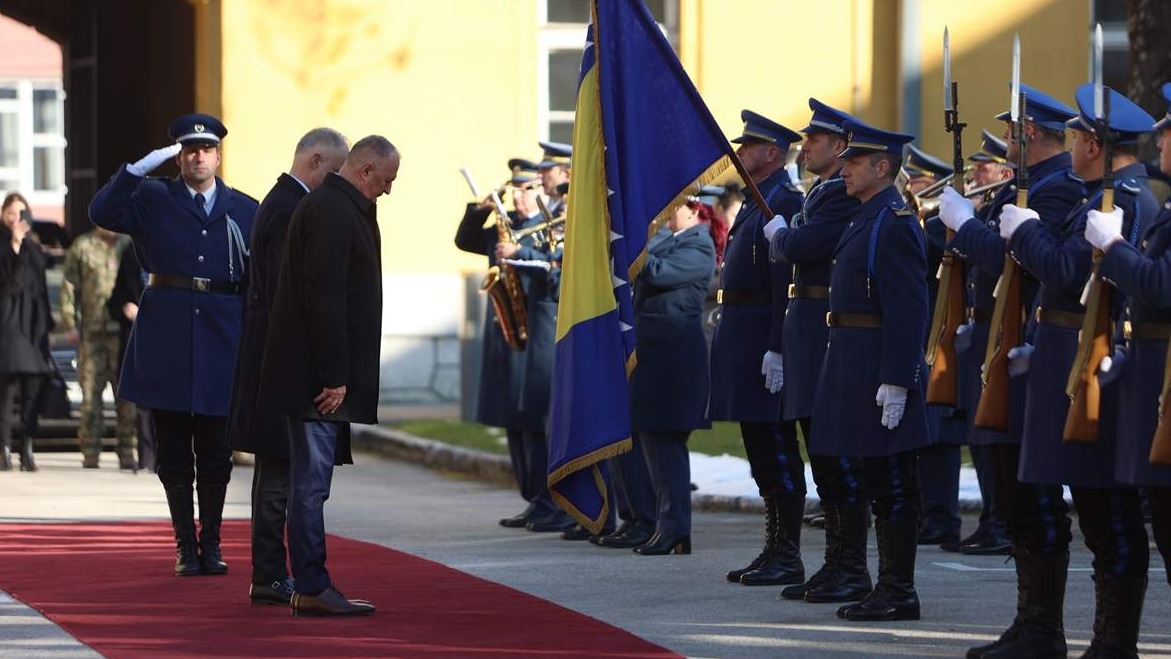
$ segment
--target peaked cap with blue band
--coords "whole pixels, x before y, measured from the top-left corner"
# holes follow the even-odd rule
[[[906,156],[903,168],[911,178],[922,177],[930,177],[934,179],[938,179],[953,173],[953,168],[945,162],[929,154],[912,144],[908,144],[906,148]]]
[[[511,172],[510,184],[518,186],[535,181],[539,178],[538,164],[526,159],[516,158],[508,160],[508,166]]]
[[[731,140],[732,143],[741,143],[764,142],[774,144],[783,149],[787,150],[789,145],[802,140],[802,136],[788,128],[757,113],[747,110],[743,110],[740,115],[744,125],[742,135]]]
[[[1109,129],[1116,144],[1125,145],[1135,144],[1141,135],[1150,132],[1155,121],[1148,113],[1132,101],[1113,89],[1109,89]],[[1075,94],[1080,114],[1066,123],[1067,127],[1081,130],[1097,135],[1097,122],[1094,116],[1094,86],[1091,82],[1078,86]]]
[[[1066,127],[1065,122],[1077,114],[1073,109],[1053,97],[1021,83],[1021,91],[1026,95],[1025,120],[1045,128],[1062,132]],[[1011,121],[1011,111],[1006,111],[999,114],[994,118],[1003,121]]]
[[[168,128],[168,135],[175,141],[181,144],[196,143],[208,143],[218,145],[228,132],[226,128],[221,121],[210,115],[199,113],[191,113],[179,117],[172,122]]]
[[[984,162],[993,162],[1003,164],[1007,164],[1007,144],[1002,140],[998,138],[987,130],[982,130],[982,142],[980,150],[969,156],[968,160],[979,163]]]
[[[847,131],[843,126],[844,122],[852,117],[848,114],[823,103],[814,98],[810,98],[808,102],[810,109],[813,113],[810,123],[798,132],[807,134],[822,132],[829,132],[845,136]]]
[[[901,156],[904,146],[915,139],[914,136],[882,130],[864,123],[859,120],[852,118],[843,123],[848,132],[848,139],[847,148],[837,157],[844,158],[873,153],[889,153]]]
[[[539,169],[546,169],[558,166],[564,166],[569,167],[571,164],[572,146],[564,143],[548,142],[539,142],[539,146],[543,149],[543,159],[538,165]]]
[[[1171,127],[1171,82],[1164,84],[1161,89],[1163,97],[1168,104],[1168,111],[1164,118],[1163,118],[1153,125],[1153,130],[1160,131]]]
[[[726,188],[722,186],[710,185],[704,185],[698,192],[694,198],[701,203],[714,208],[718,202],[721,196],[725,194]]]

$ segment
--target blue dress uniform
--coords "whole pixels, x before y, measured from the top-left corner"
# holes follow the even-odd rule
[[[1155,220],[1142,231],[1144,237],[1138,245],[1120,241],[1109,247],[1100,266],[1101,276],[1129,298],[1128,355],[1118,381],[1120,404],[1117,429],[1119,445],[1115,476],[1120,482],[1145,488],[1152,515],[1152,531],[1165,565],[1171,562],[1171,466],[1153,464],[1148,457],[1158,418],[1152,411],[1160,409],[1158,397],[1164,386],[1164,368],[1171,324],[1171,242],[1171,201],[1167,201]],[[1164,149],[1171,148],[1171,111],[1153,127],[1161,134]],[[1164,97],[1171,105],[1171,82],[1163,86]]]
[[[240,294],[246,267],[247,242],[258,203],[250,197],[225,186],[219,178],[208,192],[215,201],[197,196],[182,177],[167,181],[135,175],[125,165],[96,194],[90,205],[90,219],[99,226],[133,236],[138,260],[150,276],[128,344],[119,382],[119,396],[152,410],[158,446],[158,475],[166,490],[179,551],[177,574],[224,573],[228,567],[220,560],[219,526],[231,465],[225,430],[236,354],[242,330],[244,302]],[[170,137],[188,149],[216,148],[227,131],[215,117],[193,113],[179,118],[169,128]],[[197,475],[200,506],[199,561],[196,556],[192,487]]]
[[[1010,380],[1009,427],[1007,434],[974,427],[969,431],[969,445],[985,454],[991,464],[994,502],[1003,516],[1011,543],[1018,583],[1018,612],[1011,628],[996,642],[972,650],[978,656],[992,648],[1002,646],[1006,656],[1064,656],[1066,649],[1062,626],[1062,612],[1071,525],[1063,510],[1052,511],[1065,505],[1061,486],[1020,482],[1018,474],[1026,401],[1026,375],[1020,375]],[[982,391],[980,373],[989,336],[995,284],[1003,268],[1007,244],[999,233],[1000,215],[1005,205],[1014,203],[1017,188],[1011,183],[1000,190],[976,218],[962,223],[950,247],[969,264],[968,287],[972,335],[965,365],[970,409],[975,409]],[[1058,226],[1082,196],[1083,183],[1072,174],[1070,153],[1063,151],[1028,166],[1028,207],[1038,212],[1043,225]],[[1050,96],[1023,84],[1029,125],[1061,134],[1064,146],[1065,123],[1075,112]],[[1021,271],[1023,309],[1013,312],[1028,317],[1038,283],[1026,271]],[[1011,113],[1003,112],[995,118],[1008,122]]]
[[[965,439],[964,407],[961,398],[956,407],[929,406],[927,414],[933,444],[921,450],[919,455],[923,505],[919,543],[926,545],[958,545],[962,524],[958,504],[959,474],[961,463],[960,447]],[[943,257],[946,228],[934,215],[923,219],[926,240],[928,303],[930,309],[934,309],[938,293],[938,280],[936,276]],[[934,182],[953,173],[953,167],[911,144],[906,147],[903,171],[909,179],[927,179]],[[954,276],[963,276],[963,261],[956,261]],[[961,397],[963,392],[958,390],[957,397]]]
[[[639,437],[657,500],[656,533],[647,544],[634,549],[640,554],[689,553],[691,524],[689,457],[686,442],[691,430],[711,427],[706,412],[709,389],[708,361],[694,358],[708,352],[702,325],[703,304],[715,267],[715,248],[708,225],[699,224],[674,234],[668,229],[655,235],[648,246],[647,260],[635,283],[633,302],[637,363],[630,377],[630,399],[632,429]],[[691,200],[688,205],[698,207],[700,202]]]
[[[814,404],[811,430],[817,441],[811,451],[831,456],[863,456],[866,497],[872,501],[879,549],[879,573],[876,587],[858,603],[841,607],[837,616],[852,620],[919,619],[919,600],[913,584],[920,506],[916,451],[930,442],[924,396],[925,372],[923,345],[929,314],[926,284],[926,258],[923,231],[893,184],[893,168],[888,181],[876,180],[846,228],[835,251],[830,284],[830,336]],[[912,136],[884,131],[849,119],[850,142],[841,157],[847,159],[844,172],[849,187],[851,167],[868,167],[874,154],[898,155]],[[899,387],[904,394],[905,412],[893,430],[882,423],[884,409],[875,405],[876,393]]]
[[[1034,352],[1031,358],[1020,472],[1021,481],[1070,486],[1085,542],[1094,554],[1097,603],[1092,647],[1112,648],[1126,656],[1125,647],[1134,654],[1143,597],[1145,593],[1149,549],[1137,490],[1119,487],[1114,477],[1118,396],[1117,387],[1105,386],[1101,394],[1101,417],[1097,443],[1063,443],[1062,435],[1069,404],[1064,385],[1077,350],[1080,322],[1085,310],[1079,300],[1091,268],[1091,247],[1084,237],[1086,214],[1100,204],[1102,179],[1086,183],[1088,197],[1072,211],[1056,234],[1038,222],[1025,222],[1009,239],[1010,253],[1041,281]],[[1144,224],[1154,217],[1158,206],[1145,183],[1145,167],[1136,163],[1117,169],[1114,205],[1124,211],[1123,235],[1135,244]],[[1115,144],[1134,145],[1139,135],[1149,129],[1154,120],[1118,92],[1110,92],[1110,126]],[[1075,94],[1081,114],[1066,124],[1097,140],[1092,129],[1093,85],[1080,86]],[[1054,516],[1067,514],[1064,502],[1050,508]]]
[[[799,452],[796,424],[790,421],[779,422],[781,395],[768,392],[761,371],[765,352],[782,352],[782,332],[791,272],[785,264],[772,261],[762,228],[776,213],[791,219],[801,208],[803,197],[782,166],[790,144],[801,139],[799,134],[759,114],[744,109],[740,115],[745,124],[742,135],[732,140],[744,149],[775,147],[780,151],[776,168],[757,184],[769,208],[762,210],[750,196],[737,214],[728,236],[717,297],[720,308],[711,348],[711,383],[710,412],[712,421],[738,421],[754,481],[766,503],[766,541],[764,551],[746,567],[727,572],[726,579],[748,585],[780,585],[804,581],[804,570],[800,560],[799,536],[805,496],[804,466]]]
[[[770,257],[792,265],[792,281],[783,329],[783,347],[785,384],[782,399],[782,419],[797,421],[809,448],[817,441],[810,428],[814,398],[829,335],[825,320],[829,307],[829,290],[833,251],[859,204],[857,199],[848,195],[838,169],[810,188],[800,213],[792,218],[791,227],[779,229],[771,240]],[[854,601],[869,592],[872,586],[866,563],[866,539],[869,515],[862,491],[862,464],[858,458],[819,455],[811,451],[809,459],[825,519],[826,549],[824,566],[804,583],[784,588],[781,597],[816,602]],[[846,142],[844,123],[851,116],[810,97],[811,121],[802,131],[808,136],[823,133]]]

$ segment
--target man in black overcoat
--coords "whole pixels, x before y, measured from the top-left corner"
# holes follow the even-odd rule
[[[236,365],[229,419],[229,442],[233,449],[256,454],[252,488],[252,574],[249,595],[252,602],[288,605],[294,588],[286,569],[285,529],[289,476],[289,450],[287,433],[282,416],[257,414],[255,406],[260,380],[264,344],[290,220],[297,205],[308,192],[321,186],[327,174],[336,173],[345,161],[349,146],[345,136],[330,128],[315,128],[304,135],[296,145],[292,166],[287,174],[281,174],[258,208],[251,236],[251,251],[245,297],[246,301],[244,327]]]
[[[349,423],[377,423],[382,305],[380,238],[374,201],[390,191],[399,171],[400,157],[396,148],[382,136],[373,135],[356,142],[339,173],[327,175],[324,184],[301,200],[291,218],[265,342],[257,410],[286,416],[291,462],[288,507],[288,533],[290,562],[296,587],[290,603],[295,615],[360,615],[373,613],[375,607],[365,602],[348,600],[335,589],[325,566],[326,553],[323,505],[329,494],[334,464],[351,463]]]

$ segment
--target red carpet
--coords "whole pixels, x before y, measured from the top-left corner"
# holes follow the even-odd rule
[[[225,523],[224,554],[233,571],[228,576],[179,578],[170,575],[173,559],[169,525],[161,522],[82,524],[0,524],[0,588],[42,613],[95,650],[109,657],[463,657],[674,657],[678,656],[617,628],[530,595],[406,554],[373,544],[332,536],[329,540],[329,566],[342,591],[376,603],[379,612],[368,618],[293,618],[286,607],[252,606],[246,599],[250,560],[247,521]]]

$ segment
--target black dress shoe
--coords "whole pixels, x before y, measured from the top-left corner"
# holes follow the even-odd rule
[[[824,513],[814,513],[816,514],[805,515],[803,518],[803,523],[809,526],[817,528],[824,528],[825,524],[825,517]]]
[[[287,577],[281,580],[277,580],[267,583],[250,583],[249,594],[250,601],[254,604],[277,605],[289,605],[294,592],[294,582],[291,578]]]
[[[530,503],[524,511],[513,516],[500,519],[499,524],[506,528],[525,528],[528,522],[532,520],[532,516],[536,506]]]
[[[294,616],[344,616],[369,615],[375,612],[375,606],[367,602],[356,600],[348,600],[339,592],[331,587],[315,595],[308,595],[294,592],[290,604]]]
[[[934,545],[939,546],[948,543],[959,543],[959,533],[953,533],[939,527],[926,526],[919,531],[918,540],[918,545]]]
[[[568,530],[561,533],[561,540],[576,541],[588,540],[593,534],[587,529],[579,524],[576,524]]]
[[[853,621],[877,621],[920,620],[920,603],[916,592],[912,590],[908,593],[896,593],[880,586],[859,602],[842,606],[837,611],[837,617]]]
[[[653,529],[649,525],[641,524],[634,524],[624,531],[619,531],[601,538],[597,544],[603,547],[632,549],[647,544],[652,538],[654,534]]]
[[[940,549],[946,552],[953,553],[959,553],[965,545],[969,545],[976,544],[983,540],[988,534],[987,527],[981,525],[977,530],[967,537],[961,540],[951,541],[945,542],[940,544]]]
[[[965,555],[1010,555],[1012,548],[1011,540],[1001,535],[994,533],[988,533],[981,541],[971,544],[961,544],[959,551]]]
[[[533,532],[563,532],[572,529],[576,524],[572,518],[562,513],[529,521],[526,525],[527,530]]]
[[[687,555],[691,553],[691,543],[689,535],[685,535],[668,538],[656,533],[648,543],[634,548],[633,551],[641,555],[656,555],[679,554]]]

